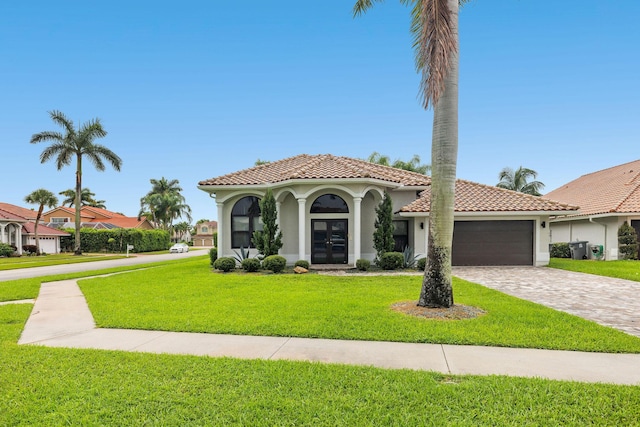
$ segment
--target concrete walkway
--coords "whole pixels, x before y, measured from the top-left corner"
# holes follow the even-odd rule
[[[252,359],[315,361],[321,362],[434,371],[446,374],[502,375],[634,385],[640,385],[640,354],[612,354],[469,346],[315,339],[279,337],[245,336],[134,330],[101,329],[96,327],[84,297],[75,280],[43,283],[31,315],[19,340],[19,344],[176,354],[183,354],[218,357],[223,356]]]
[[[626,280],[542,267],[453,267],[453,274],[457,277],[495,289],[510,295],[534,302],[596,322],[602,325],[612,327],[633,335],[640,337],[640,282]]]

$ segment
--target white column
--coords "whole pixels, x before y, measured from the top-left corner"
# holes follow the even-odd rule
[[[2,224],[0,224],[0,243],[5,243],[5,226]]]
[[[299,233],[298,240],[299,250],[298,259],[302,260],[306,259],[305,255],[306,231],[306,208],[305,210],[306,202],[306,198],[297,198],[298,204],[298,235]]]
[[[16,245],[18,249],[18,254],[22,255],[22,226],[23,225],[19,224],[16,227]]]
[[[224,249],[223,243],[224,217],[223,209],[224,205],[222,202],[217,202],[217,220],[218,224],[217,231],[218,234],[217,241],[218,257],[222,257]]]
[[[354,209],[354,223],[353,227],[354,251],[354,265],[357,260],[361,258],[361,205],[362,197],[353,197]]]

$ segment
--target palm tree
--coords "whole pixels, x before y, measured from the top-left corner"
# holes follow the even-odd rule
[[[81,206],[89,206],[99,208],[106,209],[105,200],[98,200],[94,199],[95,193],[91,192],[90,189],[85,187],[86,188],[82,188],[80,198],[81,202]],[[76,194],[75,189],[69,189],[59,192],[60,195],[65,196],[62,203],[62,206],[69,205],[69,207],[74,206],[76,198]]]
[[[451,272],[451,251],[453,238],[455,187],[458,140],[458,13],[459,5],[468,0],[400,0],[405,4],[413,3],[411,30],[414,40],[416,69],[421,73],[420,97],[425,109],[432,105],[434,110],[431,157],[432,164],[431,203],[428,237],[428,260],[418,305],[428,307],[449,307],[453,305],[453,296]],[[376,0],[357,0],[353,10],[356,16],[366,12]]]
[[[535,181],[527,182],[531,178],[535,180],[538,174],[536,171],[521,166],[515,170],[508,167],[503,168],[499,175],[500,182],[496,185],[497,187],[515,191],[536,196],[541,196],[540,190],[544,188],[545,185],[539,181]]]
[[[52,140],[53,144],[43,150],[39,159],[43,163],[55,158],[57,170],[61,170],[65,166],[69,166],[75,156],[76,162],[75,209],[75,245],[74,254],[82,255],[80,237],[80,218],[82,179],[82,164],[83,158],[87,158],[99,172],[105,170],[105,159],[117,172],[121,169],[122,159],[105,146],[94,143],[95,139],[104,137],[108,134],[103,128],[99,118],[83,123],[76,130],[72,121],[65,116],[62,112],[53,110],[49,113],[53,121],[64,129],[64,133],[53,131],[46,131],[35,134],[31,137],[31,143],[38,143]]]
[[[150,179],[153,188],[140,200],[141,204],[141,209],[138,216],[151,216],[154,222],[164,229],[170,231],[174,220],[183,217],[191,221],[191,208],[185,203],[185,199],[180,193],[182,190],[177,179],[169,180],[163,177],[160,180]]]
[[[429,165],[420,163],[420,156],[416,154],[408,161],[397,159],[391,163],[390,157],[374,151],[367,159],[367,161],[373,163],[419,173],[427,175],[431,168]]]
[[[55,207],[58,203],[57,197],[51,192],[45,189],[40,188],[27,195],[24,199],[26,203],[39,205],[34,227],[34,231],[36,244],[36,255],[41,255],[38,232],[38,226],[45,206],[49,208]]]
[[[190,223],[186,221],[183,221],[178,223],[173,226],[173,229],[177,236],[177,241],[182,241],[184,236],[191,228],[191,227]]]

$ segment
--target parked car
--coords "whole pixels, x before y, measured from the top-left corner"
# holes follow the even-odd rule
[[[189,246],[185,243],[175,243],[170,249],[170,253],[181,253],[188,252],[189,250]]]

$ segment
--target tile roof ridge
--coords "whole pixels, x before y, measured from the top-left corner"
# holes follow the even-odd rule
[[[533,200],[539,200],[550,201],[569,208],[579,208],[573,205],[548,198],[543,195],[537,196],[512,190],[499,187],[494,185],[490,185],[467,180],[463,179],[458,179],[456,180],[472,185],[492,188],[497,190],[503,192],[514,194],[520,197],[524,197],[529,198]]]
[[[615,169],[624,167],[633,164],[638,163],[640,167],[640,159],[636,160],[630,161],[622,164],[616,165],[606,168],[605,168],[595,171],[589,173],[583,174],[580,178],[587,176],[596,174],[611,170],[611,169]]]
[[[27,220],[27,218],[15,213],[8,211],[4,209],[0,208],[0,212],[3,212],[7,214],[7,219],[12,218],[20,220]]]

